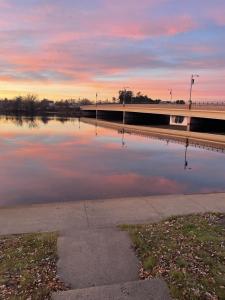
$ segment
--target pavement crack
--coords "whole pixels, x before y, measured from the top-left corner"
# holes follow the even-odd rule
[[[150,202],[147,200],[145,200],[145,204],[146,203],[149,205],[156,215],[158,215],[158,217],[163,218],[164,216],[162,212],[159,212],[161,211],[157,209],[155,205],[154,205]]]

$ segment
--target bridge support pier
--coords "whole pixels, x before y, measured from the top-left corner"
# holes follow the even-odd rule
[[[174,115],[170,116],[170,126],[175,126],[185,130],[186,128],[188,132],[189,130],[190,132],[191,122],[191,117],[177,116],[172,116]]]

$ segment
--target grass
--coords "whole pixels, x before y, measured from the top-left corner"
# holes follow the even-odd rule
[[[170,289],[171,295],[174,299],[185,300],[195,300],[199,299],[210,300],[225,300],[225,215],[209,213],[202,215],[191,215],[171,218],[167,220],[154,224],[144,225],[123,225],[121,228],[129,232],[141,263],[140,278],[143,279],[159,277],[164,279],[167,283]]]
[[[56,270],[57,256],[57,233],[38,233],[36,234],[30,234],[6,236],[0,237],[0,299],[8,300],[21,299],[19,300],[35,299],[50,299],[52,292],[66,289],[65,285],[58,279]]]

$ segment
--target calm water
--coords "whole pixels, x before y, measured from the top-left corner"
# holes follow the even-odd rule
[[[123,142],[121,134],[114,130],[96,127],[92,125],[80,122],[76,119],[65,122],[53,119],[49,121],[39,119],[34,122],[27,120],[6,120],[3,116],[0,120],[0,157],[1,161],[0,176],[0,205],[8,205],[22,203],[31,203],[65,201],[74,201],[84,199],[96,199],[129,196],[141,196],[155,194],[209,192],[225,191],[225,154],[196,148],[189,145],[187,151],[188,167],[184,170],[185,158],[185,145],[126,134]]]

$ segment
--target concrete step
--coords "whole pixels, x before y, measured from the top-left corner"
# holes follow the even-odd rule
[[[69,235],[58,238],[58,252],[59,256],[58,267],[58,272],[62,280],[71,286],[72,289],[79,289],[97,286],[108,285],[138,280],[138,261],[132,248],[130,239],[127,233],[119,230],[115,228],[111,229],[86,230],[72,231]]]
[[[53,294],[53,300],[171,300],[168,288],[164,281],[157,279],[141,281],[136,281],[113,285],[94,287],[74,290],[63,292]]]

